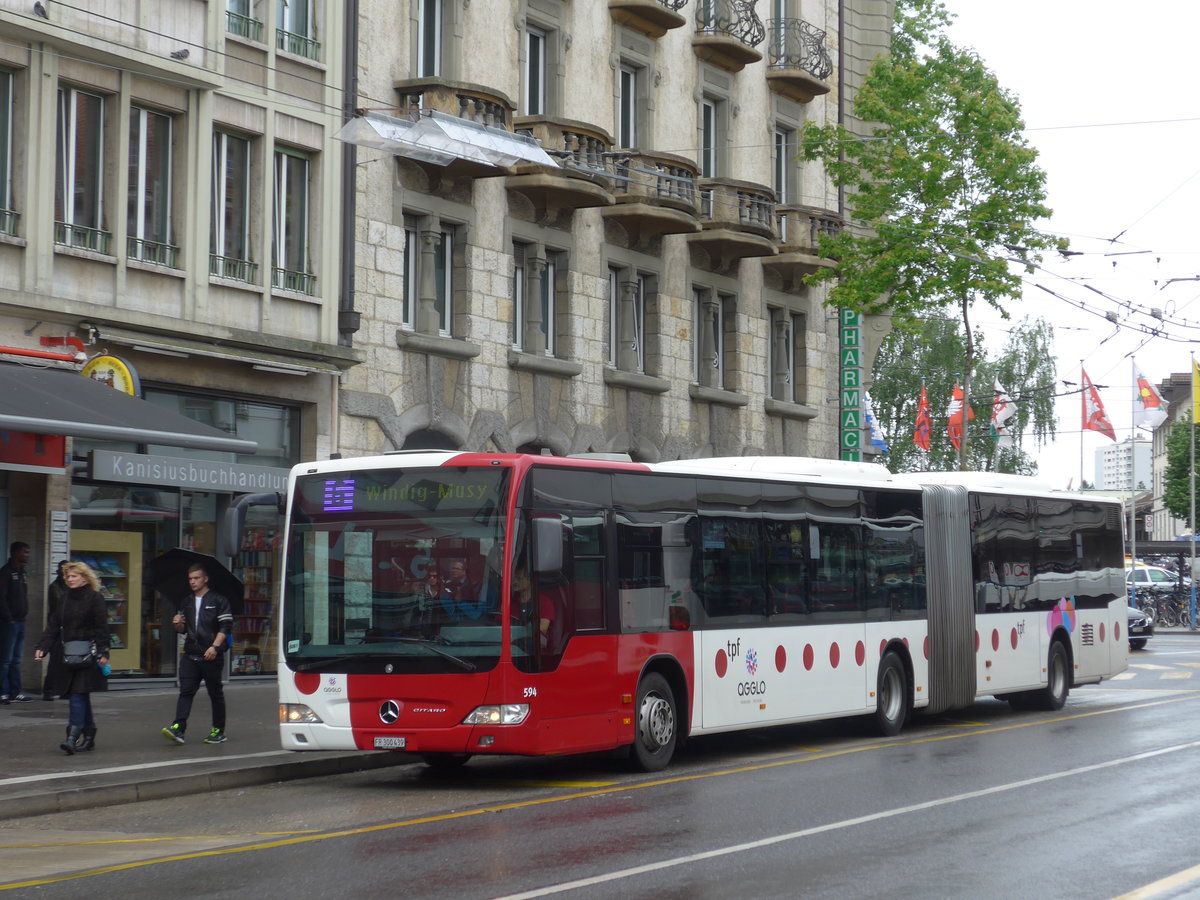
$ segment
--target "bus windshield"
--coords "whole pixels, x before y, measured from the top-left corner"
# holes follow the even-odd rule
[[[283,594],[284,649],[287,666],[295,671],[371,673],[461,673],[488,670],[497,664],[501,646],[500,592],[507,468],[400,468],[394,467],[297,476],[293,498]]]

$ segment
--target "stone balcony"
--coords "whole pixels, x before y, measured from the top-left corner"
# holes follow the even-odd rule
[[[614,22],[655,38],[661,37],[666,31],[683,26],[687,21],[678,11],[686,4],[687,0],[608,0],[608,6],[611,18]]]
[[[690,236],[689,241],[692,247],[703,251],[716,269],[729,270],[741,259],[751,257],[767,257],[775,255],[777,242],[774,195],[771,189],[761,185],[727,179],[705,179],[700,182],[701,232]]]
[[[836,260],[821,256],[820,235],[832,237],[838,234],[844,226],[843,219],[831,211],[795,205],[775,207],[779,239],[778,254],[763,260],[764,271],[778,277],[784,290],[795,290],[803,285],[803,278],[822,269],[836,268]]]
[[[478,124],[512,131],[514,105],[504,93],[482,85],[431,78],[421,78],[394,82],[402,115],[414,116],[419,110],[433,110]],[[468,160],[459,160],[439,168],[451,176],[474,177],[496,176],[495,168]]]
[[[514,125],[517,133],[532,136],[558,164],[558,168],[533,164],[517,165],[506,180],[506,189],[528,198],[539,220],[561,212],[579,208],[608,207],[614,203],[612,170],[608,155],[612,145],[612,138],[600,128],[577,121],[540,116],[525,116],[516,118]]]
[[[636,150],[609,153],[614,180],[615,204],[602,212],[603,217],[622,226],[632,243],[644,243],[650,239],[668,234],[694,233],[700,231],[700,192],[698,186],[698,170],[694,162],[677,155]]]
[[[801,19],[772,19],[767,22],[768,67],[766,77],[771,90],[785,97],[804,103],[811,102],[815,97],[830,92],[828,81],[833,69],[833,63],[825,47],[826,33]]]
[[[697,5],[696,31],[692,38],[693,51],[698,58],[730,72],[738,72],[748,64],[762,60],[763,54],[755,48],[765,39],[765,29],[755,10],[754,0],[708,0]]]

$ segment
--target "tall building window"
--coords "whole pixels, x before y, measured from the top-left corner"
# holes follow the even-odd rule
[[[272,287],[307,294],[314,294],[316,277],[312,274],[309,259],[309,235],[310,207],[309,194],[310,160],[308,155],[291,149],[277,148],[275,153],[272,256],[273,262]]]
[[[776,202],[781,205],[790,203],[792,194],[791,183],[795,166],[796,149],[795,142],[795,132],[789,129],[777,127],[774,131],[774,160],[773,185],[776,195]]]
[[[419,5],[418,26],[417,68],[419,77],[430,77],[442,75],[443,0],[418,0]]]
[[[255,41],[262,41],[263,22],[253,17],[252,0],[226,0],[226,31],[231,34]]]
[[[638,104],[639,73],[637,68],[623,63],[619,71],[618,120],[617,146],[624,148],[633,148],[637,146],[639,128],[638,117],[639,102]]]
[[[726,388],[726,352],[725,325],[728,311],[732,308],[732,298],[705,288],[698,288],[693,291],[694,317],[694,376],[698,384],[708,387]]]
[[[452,229],[445,228],[433,217],[405,216],[405,273],[403,295],[403,323],[417,332],[450,336],[452,327],[454,278],[453,271],[454,234]]]
[[[133,106],[130,118],[127,254],[130,258],[175,267],[177,262],[177,247],[173,246],[171,225],[172,165],[172,120],[169,116]]]
[[[210,274],[252,284],[257,282],[257,266],[251,259],[250,226],[250,139],[219,131],[213,134],[213,151],[210,252]]]
[[[103,210],[103,170],[104,99],[100,96],[69,88],[59,88],[58,96],[55,214],[55,242],[62,245],[109,253],[110,233],[106,232]]]
[[[525,48],[526,56],[524,73],[525,79],[525,87],[524,94],[526,115],[542,115],[546,113],[547,33],[542,29],[529,25],[526,30]]]
[[[648,283],[647,276],[631,270],[613,267],[609,273],[609,362],[618,369],[641,373],[645,371],[645,312]]]
[[[12,163],[12,132],[14,109],[14,73],[0,69],[0,233],[16,234],[18,215],[14,209]]]
[[[315,27],[314,0],[277,0],[277,49],[312,59],[320,59],[320,44],[315,37]]]
[[[718,175],[719,155],[719,101],[706,97],[701,101],[700,110],[700,162],[701,176],[707,178],[714,178]]]
[[[803,376],[804,356],[804,318],[802,314],[779,308],[770,309],[770,321],[771,333],[768,358],[771,386],[770,395],[775,400],[794,403],[804,403],[804,380]]]
[[[554,356],[556,352],[557,290],[561,254],[546,250],[535,244],[515,243],[514,248],[514,267],[513,288],[514,312],[513,345],[524,352]]]

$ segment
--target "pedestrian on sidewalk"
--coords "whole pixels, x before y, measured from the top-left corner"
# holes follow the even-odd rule
[[[188,580],[193,598],[172,620],[176,632],[187,635],[178,670],[180,689],[173,723],[162,729],[162,734],[170,740],[183,745],[193,700],[202,681],[206,687],[212,708],[212,728],[204,743],[220,743],[225,741],[226,707],[222,682],[223,658],[232,629],[233,618],[229,600],[219,593],[208,589],[208,574],[203,565],[196,563],[188,568]]]
[[[73,560],[65,566],[64,580],[68,589],[60,607],[47,609],[47,626],[35,651],[35,659],[49,658],[47,684],[54,693],[67,696],[69,703],[69,715],[65,741],[58,746],[70,756],[78,751],[94,751],[97,730],[92,711],[90,692],[108,690],[104,667],[108,665],[109,647],[105,602],[99,591],[99,579],[89,566]],[[94,644],[96,658],[90,666],[80,669],[70,668],[65,661],[63,645],[67,641],[89,641]]]
[[[65,579],[65,567],[69,564],[69,560],[61,560],[58,564],[56,577],[48,587],[47,596],[47,610],[60,609],[65,601],[68,590]],[[43,701],[52,701],[56,698],[51,688],[49,668],[48,668],[43,682],[42,697]]]
[[[27,702],[34,699],[22,691],[21,676],[21,659],[23,655],[28,602],[26,568],[30,555],[30,546],[21,540],[11,543],[9,559],[0,570],[0,705],[12,702]]]

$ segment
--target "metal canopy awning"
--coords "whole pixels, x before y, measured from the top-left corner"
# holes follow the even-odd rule
[[[458,160],[465,160],[497,168],[507,168],[521,162],[557,167],[555,160],[531,137],[432,110],[421,110],[416,121],[367,112],[348,121],[333,137],[344,142],[385,151],[408,158],[443,166]]]
[[[276,354],[224,348],[200,341],[174,337],[166,338],[101,326],[98,330],[100,343],[109,342],[124,345],[141,352],[181,357],[195,356],[247,364],[258,370],[303,376],[310,374],[339,375],[341,370],[336,365],[309,358],[301,360]]]
[[[70,370],[0,364],[0,429],[40,434],[63,435],[101,440],[129,441],[232,453],[254,453],[257,449],[257,442],[236,438],[220,430],[188,418],[165,408],[126,394]]]

